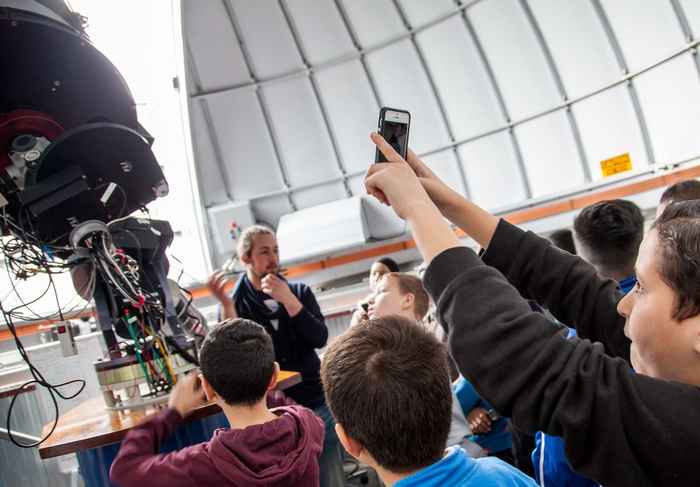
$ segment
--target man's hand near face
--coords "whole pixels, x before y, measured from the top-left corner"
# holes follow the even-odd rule
[[[294,317],[303,309],[303,305],[299,300],[292,292],[287,282],[279,277],[275,274],[267,274],[262,280],[262,291],[267,294],[280,303],[285,307],[290,317]]]

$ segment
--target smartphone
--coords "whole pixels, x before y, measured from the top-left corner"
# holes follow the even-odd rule
[[[386,107],[382,107],[380,111],[378,125],[379,132],[390,145],[405,159],[407,158],[408,142],[411,115],[408,111]],[[378,148],[375,157],[375,163],[387,162],[387,160]]]

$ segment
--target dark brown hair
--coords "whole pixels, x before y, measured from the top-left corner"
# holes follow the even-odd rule
[[[384,276],[395,278],[398,284],[399,291],[402,295],[411,294],[414,296],[414,313],[418,320],[423,320],[428,312],[430,304],[430,298],[422,283],[421,279],[416,276],[406,273],[393,272]]]
[[[640,208],[632,201],[617,199],[598,202],[584,208],[576,217],[574,221],[574,230],[577,241],[586,247],[592,254],[593,263],[601,266],[609,270],[626,270],[634,265],[643,236],[644,228],[644,219]]]
[[[333,342],[325,353],[321,367],[321,376],[328,405],[337,423],[341,424],[348,436],[359,442],[382,467],[394,472],[408,472],[425,467],[439,460],[444,453],[451,420],[451,396],[446,347],[420,325],[397,315],[362,322],[351,328]]]
[[[680,320],[692,317],[700,313],[700,200],[689,200],[669,204],[651,228],[656,229],[661,250],[661,258],[659,259],[658,270],[664,282],[675,291],[676,298],[676,304],[674,308],[673,319]]]
[[[203,375],[215,391],[228,405],[253,405],[264,397],[273,374],[275,359],[272,339],[262,326],[250,320],[240,318],[225,321],[210,331],[204,341],[200,353],[200,367]]]
[[[660,199],[660,203],[671,202],[688,201],[686,200],[700,199],[700,181],[692,179],[690,180],[681,181],[670,186],[663,192]]]
[[[377,260],[376,263],[380,263],[388,268],[390,272],[399,272],[400,270],[398,265],[395,260],[389,257],[384,257]]]

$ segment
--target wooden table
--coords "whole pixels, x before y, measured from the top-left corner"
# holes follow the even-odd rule
[[[86,401],[60,417],[55,431],[39,448],[40,458],[49,458],[77,452],[81,472],[87,487],[111,486],[108,479],[109,468],[119,448],[119,443],[133,426],[138,424],[145,418],[160,411],[163,406],[153,406],[127,411],[106,411],[102,397],[98,397]],[[194,411],[163,446],[162,452],[175,450],[185,446],[208,440],[215,429],[229,426],[228,422],[218,406],[210,402]],[[282,391],[301,382],[301,375],[297,372],[281,371],[278,377],[277,388]],[[47,434],[53,424],[45,425],[42,434]]]
[[[163,406],[154,405],[143,408],[118,412],[105,410],[103,400],[100,396],[86,401],[60,417],[55,432],[39,448],[39,454],[41,458],[50,458],[121,441],[128,431],[148,416],[161,410]],[[277,388],[283,390],[301,382],[301,375],[297,372],[281,371],[278,378]],[[187,422],[211,416],[220,412],[220,408],[214,403],[209,403],[199,408],[186,418]],[[42,431],[42,437],[50,431],[52,424],[47,424]]]

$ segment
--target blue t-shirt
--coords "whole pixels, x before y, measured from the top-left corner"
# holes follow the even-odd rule
[[[513,467],[496,458],[490,457],[475,459],[468,456],[464,450],[458,447],[447,448],[447,454],[440,461],[405,478],[396,483],[394,487],[411,487],[415,486],[428,487],[434,486],[439,487],[464,487],[468,486],[481,487],[538,487],[532,479]]]

